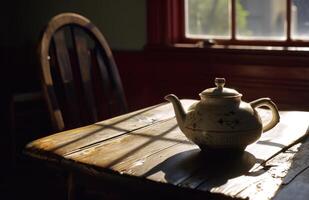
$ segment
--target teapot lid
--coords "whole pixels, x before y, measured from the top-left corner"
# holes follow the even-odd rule
[[[211,97],[212,98],[230,98],[239,97],[243,95],[241,94],[235,90],[230,88],[224,88],[225,82],[225,78],[215,78],[215,85],[218,87],[210,88],[209,88],[200,93],[200,97],[205,98]]]

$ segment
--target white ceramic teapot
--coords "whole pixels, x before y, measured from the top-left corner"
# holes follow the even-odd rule
[[[201,100],[191,105],[186,114],[178,98],[172,94],[165,96],[166,100],[170,101],[173,105],[178,125],[187,138],[196,144],[202,149],[235,149],[243,151],[247,145],[252,143],[259,139],[262,133],[271,129],[278,123],[280,118],[276,105],[268,98],[261,98],[251,102],[247,103],[241,100],[242,94],[238,93],[236,90],[228,88],[224,88],[225,82],[225,78],[216,78],[215,83],[217,87],[207,89],[200,93]],[[263,124],[259,115],[255,108],[259,107],[264,106],[269,107],[272,112],[272,120],[266,124]]]

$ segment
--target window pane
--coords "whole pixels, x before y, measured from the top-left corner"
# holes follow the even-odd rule
[[[185,0],[186,18],[186,37],[195,38],[230,38],[230,11],[229,0]]]
[[[309,1],[307,0],[293,0],[292,3],[291,14],[292,38],[295,39],[309,39]]]
[[[236,35],[237,39],[272,40],[282,40],[286,39],[285,23],[286,19],[286,0],[236,0]]]

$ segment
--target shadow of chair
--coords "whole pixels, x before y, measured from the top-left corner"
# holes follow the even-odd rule
[[[86,18],[80,15],[73,13],[63,13],[52,18],[47,25],[42,35],[38,50],[42,84],[45,99],[47,103],[53,127],[55,131],[60,131],[77,127],[89,124],[127,112],[127,106],[121,81],[116,64],[108,44],[100,30]]]

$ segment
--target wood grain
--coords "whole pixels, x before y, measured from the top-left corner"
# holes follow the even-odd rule
[[[273,129],[263,134],[261,138],[255,143],[246,147],[246,152],[253,156],[257,162],[252,168],[248,170],[249,174],[242,174],[242,176],[229,179],[223,176],[217,177],[214,182],[212,181],[205,181],[198,186],[198,189],[215,192],[224,193],[231,196],[235,196],[243,198],[248,198],[266,199],[273,196],[279,187],[282,181],[282,177],[277,174],[279,170],[288,170],[292,162],[290,157],[294,156],[294,154],[278,154],[290,146],[295,143],[298,139],[307,134],[307,129],[309,124],[308,119],[309,115],[305,112],[280,112],[281,120],[279,124]],[[268,165],[277,165],[281,160],[281,167],[273,168],[273,172],[268,171],[267,163],[273,158],[272,163]],[[253,188],[247,186],[251,184],[256,188],[258,183],[259,185],[258,192],[247,192]],[[262,185],[262,182],[273,183],[277,184],[271,186],[266,184]],[[220,178],[222,183],[218,186],[218,180],[220,183]],[[268,191],[270,186],[273,190]],[[251,174],[258,174],[252,177]],[[279,156],[274,157],[277,153]],[[283,159],[286,162],[282,162]]]
[[[172,108],[170,104],[163,104],[156,107],[139,111],[95,124],[84,129],[76,129],[71,132],[64,132],[35,141],[28,145],[26,151],[33,156],[44,157],[71,168],[77,168],[94,176],[98,176],[102,173],[114,176],[134,177],[143,180],[201,191],[224,194],[229,197],[255,199],[272,199],[284,181],[284,177],[294,177],[308,167],[306,161],[302,167],[297,163],[298,157],[293,158],[299,150],[300,143],[308,134],[309,112],[280,111],[281,120],[275,128],[263,134],[258,141],[248,146],[242,154],[234,155],[228,152],[223,153],[203,152],[194,144],[188,141],[177,125]],[[70,139],[69,135],[90,136],[85,140],[75,141],[79,145],[74,144],[55,149],[64,140]],[[104,131],[99,130],[97,135],[91,135],[86,129],[96,129],[98,125],[108,126]],[[270,117],[266,111],[259,110],[262,120],[266,120]],[[191,100],[181,100],[186,109],[195,101]],[[61,159],[53,160],[51,155],[57,154]],[[103,132],[109,136],[103,137]],[[292,167],[295,160],[296,166]]]
[[[174,117],[174,113],[171,103],[165,103],[161,104],[136,111],[97,123],[92,125],[79,128],[62,132],[49,136],[39,139],[28,144],[26,151],[31,154],[35,155],[39,155],[44,157],[44,153],[47,152],[55,154],[60,156],[67,155],[71,153],[76,152],[84,148],[94,145],[100,144],[100,142],[110,139],[141,128],[146,127],[152,124],[158,123],[162,121],[167,120]],[[186,110],[191,104],[195,102],[194,100],[181,100],[182,104]]]
[[[301,144],[299,150],[293,159],[292,165],[284,179],[281,186],[281,190],[276,195],[274,199],[277,200],[282,199],[280,200],[285,200],[289,199],[298,200],[304,199],[304,197],[308,197],[309,195],[309,138],[307,138],[305,142]]]
[[[55,131],[62,131],[97,122],[99,120],[105,119],[122,114],[127,112],[127,105],[119,73],[110,48],[103,35],[96,26],[83,16],[73,13],[62,13],[52,18],[46,27],[42,35],[38,51],[40,60],[40,64],[42,84],[45,99],[47,103],[52,122],[53,127]],[[113,85],[113,91],[118,94],[113,97],[116,101],[114,106],[121,108],[114,112],[108,116],[104,116],[98,104],[103,105],[99,98],[105,94],[101,88],[96,88],[93,80],[102,81],[96,85],[106,84],[106,80],[111,83],[107,83]],[[108,68],[108,73],[104,76],[110,76],[110,79],[99,78],[103,73],[94,73],[94,68],[101,68],[95,64],[99,64],[90,54],[95,52],[95,48],[99,48],[104,55],[104,61]],[[51,67],[58,67],[60,74],[52,73]],[[57,59],[53,59],[52,48],[54,48]],[[58,76],[61,76],[62,84],[58,84]],[[65,104],[61,101],[63,96],[65,96]],[[109,93],[104,98],[112,98]],[[51,66],[51,61],[58,61],[53,63],[56,66]],[[57,85],[63,85],[63,89],[57,87]],[[106,107],[111,106],[106,102]],[[69,30],[71,34],[66,34]]]
[[[66,117],[69,121],[65,122],[69,124],[73,124],[81,120],[80,117],[80,109],[78,105],[76,91],[73,78],[72,65],[70,59],[68,48],[66,44],[66,40],[64,31],[60,30],[53,35],[53,39],[54,45],[51,51],[55,51],[56,55],[56,59],[57,61],[53,63],[52,68],[57,68],[59,71],[59,75],[61,78],[61,84],[63,88],[64,94],[64,100],[65,104],[64,109],[66,109],[68,117]],[[52,100],[53,104],[59,101],[55,95]],[[50,59],[53,60],[52,56],[50,53]],[[58,121],[61,119],[57,119]],[[60,111],[60,106],[59,109]]]
[[[274,196],[278,189],[292,162],[293,157],[297,151],[297,147],[293,145],[292,153],[279,153],[283,150],[291,145],[305,134],[309,124],[307,120],[309,115],[304,112],[281,112],[281,122],[272,130],[263,134],[259,141],[247,147],[245,154],[236,159],[225,157],[218,158],[204,156],[195,145],[188,143],[179,129],[172,130],[175,120],[170,120],[160,123],[160,128],[155,125],[131,132],[129,135],[124,135],[114,140],[104,142],[95,148],[82,151],[72,154],[67,158],[79,162],[97,166],[103,169],[110,169],[122,174],[146,178],[153,181],[166,183],[183,187],[224,194],[234,197],[256,199],[268,199]],[[159,139],[159,141],[149,141],[149,138],[141,137],[142,134]],[[166,134],[165,139],[173,138],[176,141],[165,141],[164,138],[158,137],[162,134]],[[118,151],[111,156],[111,152],[115,152],[118,148]]]
[[[95,96],[93,91],[92,78],[91,71],[92,73],[92,67],[90,55],[90,51],[87,42],[87,38],[82,34],[85,34],[83,29],[75,27],[71,28],[73,43],[78,63],[78,66],[80,71],[82,87],[82,92],[84,101],[84,105],[83,109],[88,110],[87,114],[88,114],[87,118],[89,122],[94,123],[98,121],[98,119],[95,100]]]

